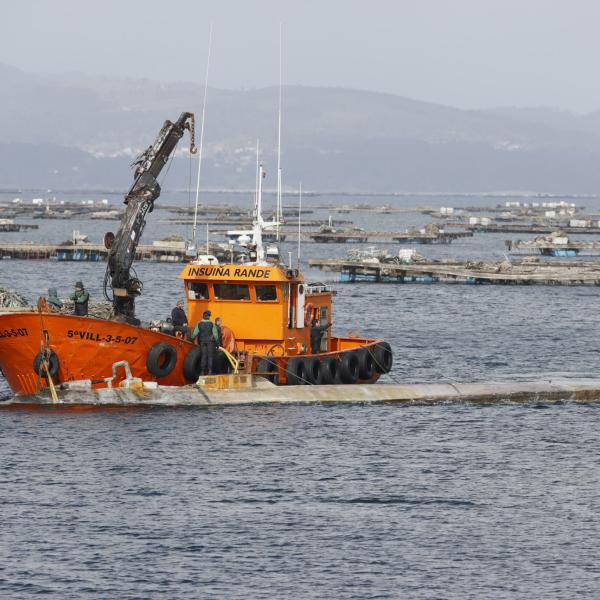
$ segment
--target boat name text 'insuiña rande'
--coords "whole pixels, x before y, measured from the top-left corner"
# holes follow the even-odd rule
[[[244,268],[238,268],[232,269],[229,267],[191,267],[189,270],[189,276],[204,277],[226,277],[255,278],[269,278],[270,274],[270,270],[266,269]]]

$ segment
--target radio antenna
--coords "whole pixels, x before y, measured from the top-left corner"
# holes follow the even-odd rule
[[[297,268],[300,269],[301,244],[301,222],[302,200],[302,181],[299,184],[299,202],[298,207],[299,205],[298,212],[298,236],[297,257]]]
[[[196,252],[197,223],[200,189],[201,169],[202,163],[206,107],[209,71],[211,54],[212,42],[213,24],[211,21],[209,32],[209,36],[207,60],[206,66],[203,105],[202,109],[199,148],[199,154],[197,176],[197,181],[195,201],[194,218],[192,234],[192,245],[188,248],[188,252],[192,251]]]
[[[282,119],[282,24],[280,21],[279,32],[279,98],[278,121],[278,138],[277,161],[277,192],[276,217],[276,238],[278,242],[280,239],[280,228],[282,221],[282,179],[281,156],[281,141]]]

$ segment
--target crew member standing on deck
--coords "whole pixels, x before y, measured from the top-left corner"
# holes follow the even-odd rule
[[[185,312],[183,308],[183,304],[181,300],[177,302],[176,307],[172,310],[171,315],[171,321],[176,332],[178,331],[183,332],[184,335],[187,335],[188,329],[188,320]]]
[[[48,288],[48,294],[47,301],[53,310],[58,311],[63,307],[63,303],[58,297],[56,288]]]
[[[321,342],[325,331],[333,325],[330,323],[321,326],[317,324],[316,318],[313,318],[311,322],[310,338],[311,348],[311,354],[317,354],[321,352]]]
[[[74,302],[74,314],[78,316],[88,316],[88,311],[89,293],[85,290],[82,281],[77,281],[75,285],[75,292],[69,298]]]
[[[216,329],[214,323],[210,320],[211,312],[207,310],[203,312],[203,318],[196,326],[192,334],[192,340],[198,339],[198,343],[201,351],[200,370],[202,375],[210,375],[213,369],[213,358],[216,340]]]
[[[217,349],[221,347],[222,347],[222,321],[221,317],[217,317],[215,320],[215,345]]]

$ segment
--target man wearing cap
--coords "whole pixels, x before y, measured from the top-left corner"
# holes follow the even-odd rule
[[[213,369],[213,356],[217,339],[215,324],[210,320],[211,314],[210,310],[205,310],[203,314],[203,319],[197,324],[192,333],[192,341],[197,338],[201,353],[200,366],[201,375],[209,375]]]
[[[88,316],[88,309],[89,293],[85,290],[82,281],[77,281],[75,285],[75,292],[69,297],[74,303],[74,314],[78,316]]]

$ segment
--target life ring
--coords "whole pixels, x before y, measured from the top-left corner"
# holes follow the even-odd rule
[[[304,323],[305,327],[307,327],[311,325],[315,307],[312,303],[308,303],[305,308],[304,319]]]
[[[156,377],[165,377],[173,371],[177,362],[177,352],[175,348],[169,344],[165,343],[156,343],[149,351],[146,360],[146,366],[149,372]]]
[[[48,375],[45,367],[43,365],[43,361],[47,360],[49,376],[54,377],[58,374],[60,363],[57,354],[51,349],[48,357],[45,351],[40,351],[35,357],[33,363],[33,369],[36,374],[47,379]]]

